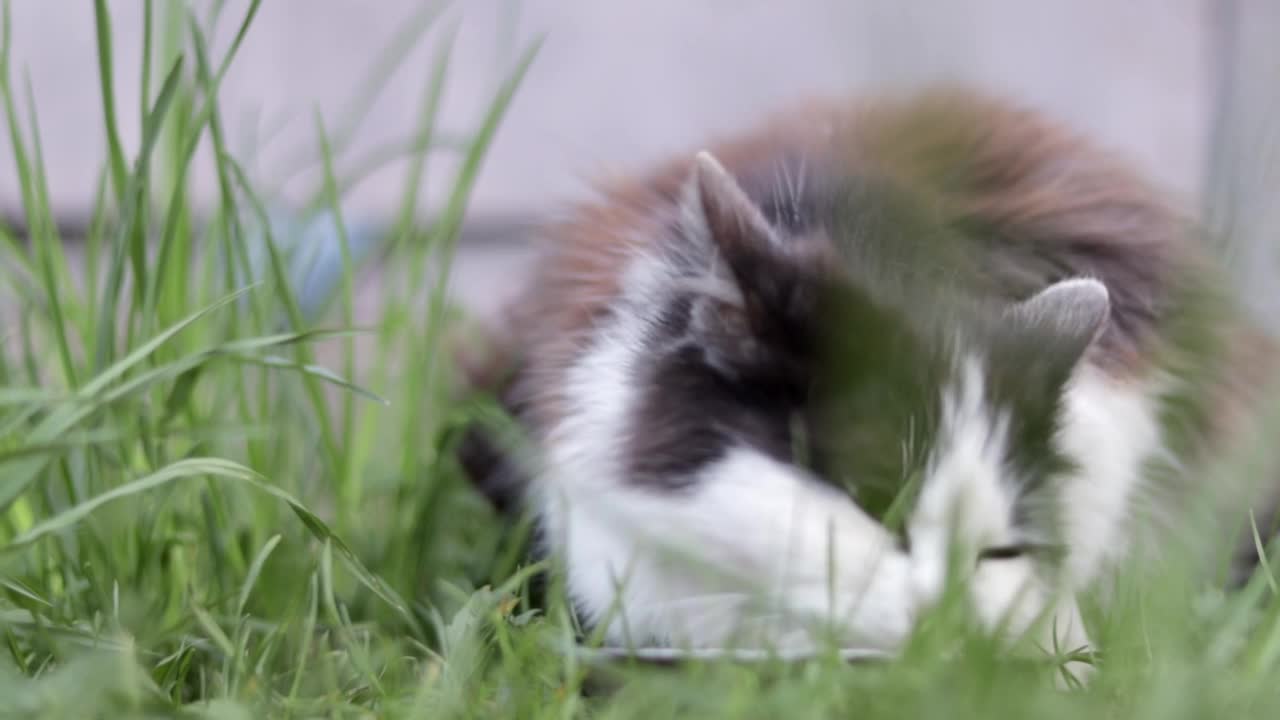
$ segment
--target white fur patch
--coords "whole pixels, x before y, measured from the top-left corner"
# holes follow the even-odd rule
[[[568,406],[560,422],[550,430],[545,440],[546,464],[541,481],[534,484],[534,493],[544,531],[544,540],[554,552],[561,554],[568,571],[570,593],[583,598],[593,599],[610,595],[612,579],[607,576],[630,551],[629,538],[610,534],[606,528],[597,528],[599,517],[589,509],[602,502],[609,502],[613,491],[624,483],[621,448],[628,429],[627,417],[634,404],[635,388],[630,375],[645,332],[644,317],[621,311],[614,321],[601,327],[581,358],[567,372],[564,397]],[[634,300],[644,295],[659,269],[647,258],[638,257],[629,262],[623,277],[624,296],[629,293]],[[603,613],[608,603],[584,601],[584,608],[590,616]]]
[[[1082,589],[1094,581],[1105,566],[1119,560],[1130,550],[1129,537],[1133,524],[1133,499],[1143,480],[1144,465],[1149,459],[1166,454],[1158,419],[1156,393],[1145,384],[1119,380],[1109,376],[1101,369],[1086,364],[1079,368],[1067,393],[1064,423],[1059,440],[1061,450],[1079,464],[1079,470],[1066,479],[1059,498],[1063,510],[1064,538],[1069,547],[1066,569],[1068,583],[1073,588]]]
[[[619,486],[606,495],[583,499],[573,516],[590,521],[570,528],[569,551],[579,559],[570,576],[575,597],[597,619],[619,598],[622,612],[607,628],[612,642],[651,642],[708,647],[742,642],[794,649],[814,644],[813,627],[830,624],[847,643],[894,648],[912,627],[912,611],[906,600],[908,580],[906,558],[893,547],[893,538],[845,497],[794,469],[747,448],[738,448],[702,472],[688,495]],[[584,564],[585,552],[594,560]]]
[[[936,447],[909,523],[911,541],[913,586],[918,602],[927,603],[937,598],[943,587],[953,550],[961,551],[955,559],[966,564],[985,548],[1013,542],[1013,516],[1016,498],[1004,477],[1003,467],[1007,440],[1006,418],[996,409],[989,407],[984,400],[984,380],[978,359],[970,357],[963,361],[955,384],[944,391],[941,426]]]

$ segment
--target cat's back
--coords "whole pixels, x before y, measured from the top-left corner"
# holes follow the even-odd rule
[[[724,136],[705,144],[785,238],[818,235],[837,249],[850,275],[882,292],[906,295],[947,282],[985,298],[1008,301],[1027,297],[1061,279],[1086,275],[1101,280],[1111,293],[1112,315],[1097,358],[1119,372],[1142,369],[1183,276],[1199,270],[1198,246],[1191,226],[1146,182],[1116,157],[1034,111],[966,89],[942,88],[895,97],[851,100],[813,100],[783,111],[741,133]],[[596,198],[579,206],[541,232],[545,250],[525,297],[514,305],[512,322],[538,373],[555,372],[580,343],[566,340],[590,334],[617,295],[628,258],[663,236],[678,219],[682,186],[690,171],[695,148],[643,173],[601,180]]]

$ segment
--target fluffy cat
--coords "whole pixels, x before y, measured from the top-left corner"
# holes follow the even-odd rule
[[[1239,318],[1192,225],[1134,173],[1102,151],[1034,113],[964,89],[944,88],[875,102],[810,104],[646,174],[603,187],[601,197],[545,232],[551,244],[535,269],[527,294],[512,306],[489,372],[476,374],[476,386],[496,393],[533,440],[536,462],[530,467],[483,429],[474,427],[459,452],[475,484],[503,507],[530,507],[538,522],[540,548],[563,563],[568,591],[581,617],[618,644],[809,647],[815,623],[835,628],[845,644],[899,647],[957,567],[980,620],[989,627],[1034,632],[1044,646],[1075,648],[1090,644],[1075,600],[1138,547],[1150,519],[1171,519],[1194,495],[1207,454],[1228,447],[1264,377],[1270,347]],[[1252,489],[1222,487],[1212,492],[1238,515]],[[908,499],[901,529],[886,523],[886,510],[899,494]]]

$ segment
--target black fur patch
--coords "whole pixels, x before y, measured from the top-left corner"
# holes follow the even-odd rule
[[[675,339],[685,336],[689,329],[692,317],[693,297],[681,295],[670,302],[660,316],[657,323],[660,334],[668,338]]]
[[[454,452],[464,475],[478,492],[482,495],[501,513],[511,513],[519,508],[530,481],[528,470],[519,461],[523,455],[513,440],[505,439],[492,427],[479,420],[472,420],[463,430]],[[518,379],[512,378],[500,389],[496,397],[499,407],[518,423],[525,409],[516,399],[518,391]]]
[[[744,376],[732,379],[708,363],[704,348],[688,343],[669,353],[644,371],[645,376],[640,379],[642,399],[632,419],[632,435],[628,439],[629,475],[634,483],[673,490],[689,486],[701,468],[719,459],[733,445],[749,446],[785,462],[791,460],[791,415],[800,402],[794,389],[778,378]]]

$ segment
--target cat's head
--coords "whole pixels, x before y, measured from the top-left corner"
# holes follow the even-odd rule
[[[1106,324],[1110,309],[1107,288],[1091,279],[1067,278],[1013,304],[964,293],[964,284],[924,281],[940,273],[915,273],[911,281],[850,270],[849,238],[831,237],[842,224],[817,217],[801,223],[778,222],[766,193],[748,192],[708,153],[696,158],[665,236],[625,268],[621,294],[610,308],[614,356],[632,390],[621,452],[630,482],[676,490],[695,480],[697,470],[736,445],[748,445],[811,470],[815,477],[848,489],[866,510],[898,526],[913,558],[922,557],[921,584],[936,584],[957,533],[969,557],[1000,561],[1051,557],[1056,549],[1054,478],[1072,469],[1054,441],[1064,419],[1064,399],[1081,363]],[[843,208],[834,192],[822,212],[858,213],[857,203]]]

